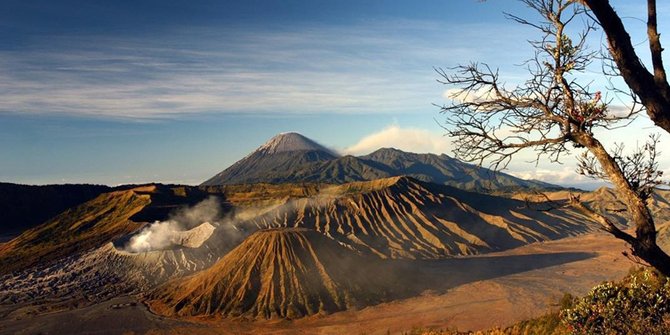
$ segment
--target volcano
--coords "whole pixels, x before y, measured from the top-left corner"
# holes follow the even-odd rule
[[[338,158],[337,154],[312,140],[294,132],[279,134],[242,159],[203,183],[202,186],[208,186],[230,184],[239,184],[265,182],[279,182],[293,180],[297,172],[316,163],[329,161]]]
[[[188,277],[169,282],[151,294],[149,304],[156,313],[171,316],[208,316],[263,318],[294,318],[317,314],[324,314],[379,303],[388,292],[382,288],[388,285],[380,284],[379,271],[375,270],[378,260],[355,253],[322,234],[311,230],[298,228],[265,229],[254,233],[210,268]]]
[[[340,184],[401,176],[409,176],[422,181],[445,185],[478,192],[513,192],[520,189],[557,190],[562,187],[538,181],[525,180],[460,161],[445,154],[440,155],[411,153],[391,148],[382,148],[368,155],[357,157],[349,155],[341,156],[320,144],[297,133],[292,132],[279,134],[239,161],[203,183],[201,186],[212,186],[253,183],[317,183]]]
[[[362,252],[370,252],[382,258],[399,259],[434,259],[483,253],[513,248],[531,243],[551,240],[588,232],[594,227],[580,214],[568,208],[555,209],[553,215],[530,208],[522,201],[461,190],[450,186],[427,183],[408,177],[392,177],[370,181],[356,182],[339,185],[323,186],[318,193],[310,197],[287,199],[285,203],[248,221],[255,227],[302,227],[316,230]]]

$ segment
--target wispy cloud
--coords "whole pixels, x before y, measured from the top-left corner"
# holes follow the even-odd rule
[[[524,179],[529,179],[538,180],[557,185],[568,187],[575,187],[587,190],[593,190],[600,187],[609,185],[605,181],[592,179],[578,174],[569,168],[565,167],[562,169],[552,170],[542,169],[519,171],[515,171],[511,170],[506,172],[517,177]]]
[[[562,168],[552,169],[546,169],[538,168],[534,170],[516,171],[509,171],[509,173],[520,178],[527,179],[532,179],[559,184],[585,184],[593,181],[593,180],[577,173],[574,167],[563,166]]]
[[[26,48],[0,51],[0,113],[45,114],[53,113],[122,118],[157,118],[198,113],[322,113],[340,113],[411,112],[431,108],[431,103],[440,101],[441,88],[435,81],[433,66],[447,66],[481,57],[491,46],[486,46],[486,30],[469,27],[453,27],[431,22],[405,21],[399,22],[369,22],[355,26],[329,26],[303,27],[299,30],[253,31],[238,29],[190,28],[155,37],[119,38],[100,36],[61,36]],[[478,38],[482,43],[468,43],[471,38]]]
[[[390,125],[382,130],[366,136],[361,139],[355,144],[341,151],[345,154],[358,155],[367,154],[384,147],[390,147],[406,151],[418,153],[433,153],[437,154],[448,153],[451,151],[450,142],[449,138],[443,136],[423,129],[415,128],[402,128],[397,125]]]

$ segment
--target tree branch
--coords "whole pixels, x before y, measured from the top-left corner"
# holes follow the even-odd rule
[[[625,241],[631,244],[635,243],[635,238],[631,235],[621,230],[611,221],[606,217],[592,210],[582,203],[578,195],[570,194],[569,203],[575,208],[597,223],[601,224],[602,228],[616,237]]]
[[[594,135],[594,127],[607,129],[630,121],[635,114],[634,108],[625,116],[610,109],[608,100],[603,98],[601,92],[579,83],[579,74],[586,72],[593,58],[584,41],[594,22],[585,22],[583,31],[574,42],[564,27],[578,15],[585,13],[585,8],[576,4],[574,0],[522,0],[531,8],[538,12],[541,18],[538,24],[508,14],[512,20],[539,30],[543,37],[530,43],[535,48],[534,57],[526,62],[530,76],[526,81],[511,88],[500,80],[498,71],[476,63],[455,68],[455,73],[451,75],[440,69],[441,83],[459,87],[447,105],[441,107],[443,113],[448,114],[446,131],[454,138],[454,152],[457,158],[481,164],[487,162],[495,169],[507,166],[515,154],[525,148],[533,148],[537,153],[537,161],[546,155],[553,163],[569,151],[568,144],[587,149],[594,157],[585,156],[581,166],[586,173],[612,181],[620,200],[626,205],[635,229],[634,235],[621,230],[604,215],[591,210],[573,196],[570,201],[573,206],[598,223],[607,231],[630,244],[635,254],[665,274],[670,276],[670,256],[657,246],[654,219],[647,205],[647,197],[662,175],[656,163],[658,142],[653,138],[645,147],[626,157],[616,150],[612,156]],[[661,60],[656,60],[657,78],[648,72],[638,58],[620,19],[607,0],[580,0],[590,6],[608,35],[612,58],[634,94],[658,125],[667,116],[667,129],[670,133],[670,87],[666,84]],[[657,38],[655,2],[649,0],[652,5],[650,9],[650,34]],[[654,40],[649,43],[657,57],[662,52],[660,41]]]
[[[654,72],[654,77],[657,86],[661,86],[667,84],[666,79],[666,73],[663,65],[662,54],[663,49],[660,40],[660,36],[657,30],[657,25],[656,0],[647,0],[648,8],[647,34],[649,39],[649,44]]]

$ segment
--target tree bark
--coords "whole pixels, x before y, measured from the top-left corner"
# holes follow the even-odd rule
[[[647,70],[636,53],[630,37],[625,28],[619,16],[607,0],[581,0],[595,16],[605,32],[607,36],[610,53],[626,83],[637,96],[645,107],[648,115],[655,124],[670,133],[670,86],[665,78],[665,71],[661,69],[662,63],[660,56],[662,50],[658,33],[656,31],[656,13],[654,0],[648,0],[648,31],[650,42],[650,48],[655,67],[653,75]]]
[[[632,245],[633,249],[633,253],[641,259],[645,261],[650,265],[666,276],[670,276],[670,256],[666,253],[654,242],[652,245],[646,244],[637,243]]]

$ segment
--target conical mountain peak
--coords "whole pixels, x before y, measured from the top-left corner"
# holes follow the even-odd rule
[[[210,268],[190,277],[168,283],[155,291],[152,295],[149,303],[155,312],[169,316],[218,315],[226,317],[273,318],[293,318],[316,314],[331,313],[354,307],[360,307],[381,302],[388,291],[380,286],[379,276],[369,275],[372,266],[378,266],[376,259],[360,255],[318,232],[302,228],[283,228],[257,231]]]
[[[237,184],[265,182],[277,183],[296,180],[301,171],[317,165],[337,159],[339,155],[310,139],[296,132],[289,132],[277,135],[258,148],[247,156],[208,180],[202,184],[207,186],[214,185]]]
[[[337,156],[332,151],[312,140],[296,132],[284,132],[286,133],[281,133],[275,136],[256,150],[266,154],[274,154],[283,152],[302,151],[322,151]]]

